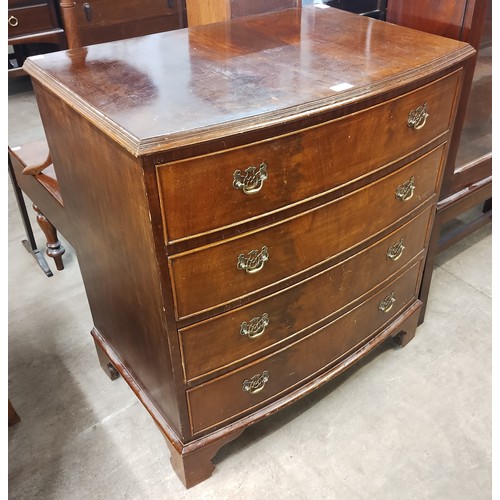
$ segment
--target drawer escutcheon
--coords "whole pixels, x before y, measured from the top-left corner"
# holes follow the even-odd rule
[[[407,201],[412,198],[414,193],[415,187],[415,177],[413,176],[408,180],[403,183],[404,184],[399,185],[396,189],[395,195],[398,200],[403,201]]]
[[[245,271],[249,274],[254,274],[258,272],[263,268],[265,263],[269,258],[269,254],[267,246],[263,246],[261,250],[254,250],[250,251],[247,255],[243,254],[239,254],[237,261],[237,268]]]
[[[18,26],[19,22],[18,18],[15,18],[17,17],[11,15],[8,19],[8,24],[12,27],[14,27]]]
[[[427,102],[415,109],[410,111],[407,122],[408,127],[418,130],[423,128],[429,115],[427,106]]]
[[[256,338],[260,336],[264,333],[266,328],[269,324],[270,321],[267,313],[265,313],[260,317],[256,317],[252,319],[248,322],[242,322],[240,328],[240,335],[246,335],[250,339]]]
[[[378,309],[383,312],[385,313],[389,312],[392,308],[394,303],[396,301],[394,292],[391,292],[391,294],[387,296],[379,302]]]
[[[236,170],[233,175],[233,187],[240,190],[247,195],[258,193],[262,189],[264,182],[268,177],[267,167],[267,163],[261,163],[258,169],[254,166],[248,167],[242,175],[241,170]]]
[[[263,390],[265,385],[269,379],[269,374],[267,370],[265,370],[260,374],[255,375],[249,379],[243,380],[242,389],[244,392],[248,392],[251,394],[256,394]]]
[[[396,261],[402,256],[405,249],[404,242],[404,238],[401,238],[400,240],[389,247],[386,253],[386,255],[390,260],[395,261]]]

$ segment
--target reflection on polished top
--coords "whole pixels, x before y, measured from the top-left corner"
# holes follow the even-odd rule
[[[137,155],[199,142],[201,128],[209,139],[235,134],[272,124],[276,121],[303,117],[314,111],[331,109],[375,92],[382,87],[396,87],[407,83],[417,69],[425,77],[427,64],[429,73],[435,70],[441,56],[449,65],[451,49],[460,57],[470,48],[463,43],[411,30],[330,8],[322,9],[308,7],[237,19],[227,22],[173,31],[30,58],[24,66],[27,72],[94,122],[99,128],[112,130],[130,152]]]

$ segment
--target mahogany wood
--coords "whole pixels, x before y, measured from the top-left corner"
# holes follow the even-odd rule
[[[102,368],[108,377],[112,380],[116,380],[120,375],[108,356],[106,354],[101,347],[98,342],[94,338],[94,342],[99,361]]]
[[[33,208],[37,214],[36,219],[45,236],[47,241],[46,246],[46,253],[49,257],[53,258],[58,270],[64,270],[64,265],[62,260],[62,256],[65,252],[65,250],[58,238],[57,231],[53,225],[45,216],[37,206],[33,203]]]
[[[58,27],[57,19],[54,11],[49,3],[18,8],[9,8],[8,15],[11,20],[8,24],[8,34],[9,38],[39,32],[45,31]]]
[[[207,24],[226,21],[231,19],[230,4],[230,0],[185,0],[186,4],[187,18],[188,27],[192,27]]]
[[[11,157],[9,153],[8,160],[9,175],[12,185],[14,194],[20,213],[27,239],[21,241],[25,248],[34,258],[47,277],[54,276],[48,265],[42,253],[39,251],[33,232],[23,193],[17,181]]]
[[[185,0],[187,13],[188,26],[191,27],[225,21],[240,17],[265,13],[286,9],[293,8],[301,6],[301,0],[254,0],[250,1],[246,0]]]
[[[143,174],[139,160],[133,157],[45,89],[35,85],[35,92],[65,204],[65,211],[73,221],[74,245],[84,282],[88,287],[87,296],[97,330],[113,345],[119,345],[120,358],[130,367],[136,381],[147,388],[154,395],[160,409],[181,435],[177,398],[169,355],[169,341],[163,333],[164,324],[162,290],[153,238]],[[64,144],[75,144],[72,148],[60,147]],[[51,134],[57,129],[56,136]]]
[[[181,0],[142,0],[138,2],[134,0],[75,0],[73,14],[76,21],[79,37],[83,46],[110,41],[141,36],[148,34],[177,29],[183,27],[182,6]]]
[[[169,257],[172,285],[175,290],[175,303],[177,319],[181,319],[224,304],[232,300],[248,299],[273,284],[307,271],[378,233],[418,207],[438,192],[438,178],[443,156],[443,146],[417,161],[351,194],[296,217],[264,229],[252,232],[189,252],[179,254]],[[254,250],[261,250],[264,246],[268,248],[269,258],[260,272],[250,275],[237,267],[238,256]],[[404,203],[395,197],[396,189],[412,178],[416,181],[415,195]],[[375,203],[378,211],[362,224],[353,225],[352,220],[361,220]],[[227,283],[231,285],[220,287],[219,283]],[[335,226],[330,225],[335,219]]]
[[[332,319],[347,307],[351,307],[368,291],[415,259],[422,257],[431,223],[430,207],[407,224],[361,252],[312,277],[258,301],[179,330],[185,375],[187,380],[196,379],[207,373],[220,372],[221,368],[227,369],[248,361],[274,348],[302,335],[312,326]],[[268,314],[269,324],[262,335],[252,339],[240,334],[241,324],[264,314]],[[402,240],[404,245],[403,253],[396,261],[387,257],[388,248]]]
[[[78,48],[83,46],[82,38],[80,32],[78,25],[77,12],[77,4],[72,0],[60,0],[60,10],[62,19],[64,24],[68,47],[70,49]]]
[[[387,21],[393,23],[455,39],[461,39],[462,33],[464,29],[463,22],[466,10],[467,4],[470,0],[453,0],[449,1],[435,0],[420,0],[416,1],[408,0],[389,0],[387,5],[386,18]]]
[[[167,242],[214,230],[219,225],[229,225],[282,208],[334,190],[382,168],[387,162],[407,155],[447,132],[452,118],[454,94],[460,75],[456,73],[451,76],[397,99],[349,116],[319,126],[265,142],[157,167]],[[250,166],[259,167],[262,163],[266,163],[268,177],[258,193],[247,195],[233,187],[234,172],[238,170],[243,173]],[[406,122],[410,111],[421,105],[426,101],[430,115],[424,129],[415,130],[408,127]],[[382,139],[376,132],[382,127],[388,132]],[[196,218],[182,217],[187,212],[198,213]],[[197,197],[185,197],[185,191],[197,193]],[[225,204],[220,204],[219,199],[225,199]],[[317,143],[325,146],[317,149]],[[211,180],[207,190],[207,178]],[[188,169],[190,176],[184,175]]]
[[[42,49],[33,44],[44,44],[45,50],[52,45],[54,50],[67,48],[65,33],[58,16],[56,0],[8,0],[8,44],[13,47],[13,52],[8,57],[8,77],[12,78],[26,75],[22,67],[27,56],[39,53]]]
[[[27,195],[30,200],[35,201],[39,209],[64,236],[72,244],[74,229],[71,223],[69,222],[67,213],[63,208],[63,200],[57,179],[53,168],[47,168],[41,173],[37,175],[25,175],[24,172],[29,171],[29,167],[42,158],[46,158],[48,151],[47,145],[45,141],[41,141],[19,146],[15,146],[9,147],[9,156],[12,163],[13,171],[20,189]]]
[[[416,297],[418,290],[416,286],[421,262],[419,262],[397,280],[380,290],[362,304],[348,312],[333,322],[291,345],[244,367],[217,378],[187,391],[190,413],[190,419],[193,435],[239,417],[279,394],[292,388],[297,384],[327,367],[338,362],[340,358],[346,356],[359,346],[377,330],[396,316]],[[270,378],[260,392],[253,394],[242,390],[243,382],[266,370]],[[379,302],[392,292],[397,299],[389,314],[378,310]]]
[[[299,399],[342,372],[390,336],[403,345],[414,335],[421,302],[416,298],[427,241],[454,119],[465,61],[474,53],[467,44],[419,33],[336,10],[303,7],[154,35],[54,54],[25,63],[31,75],[54,166],[95,325],[92,334],[105,366],[110,362],[144,404],[170,445],[174,469],[188,487],[210,476],[212,454],[247,427]],[[303,165],[289,191],[262,197],[263,208],[231,217],[217,207],[227,201],[223,191],[215,198],[194,187],[202,185],[209,192],[218,169],[198,166],[200,158],[246,155],[251,150],[280,148],[290,135],[318,151],[317,156],[297,155]],[[284,331],[262,349],[256,342],[252,348],[223,353],[213,365],[196,366],[208,341],[203,328],[229,329],[242,312],[272,302],[277,315],[297,325],[296,335]],[[187,219],[199,216],[200,199],[206,196],[214,221],[177,230],[186,241],[176,244],[164,236],[167,221],[176,226],[172,212]],[[268,244],[270,258],[260,273],[248,274],[237,266],[238,255]],[[357,137],[329,150],[329,135],[310,134],[310,129],[335,120],[347,124],[344,137]],[[428,101],[429,118],[421,130],[406,130],[409,110],[403,112],[401,103],[421,106]],[[242,384],[266,368],[267,359],[273,362],[271,377],[261,391],[251,396]],[[395,236],[407,234],[407,248],[399,260],[388,264],[385,255]],[[338,303],[316,299],[317,288],[310,283],[338,278],[331,291]],[[160,65],[139,69],[129,64],[147,50]],[[377,161],[365,168],[359,158],[346,165],[334,157],[349,158],[341,149]],[[276,166],[268,173],[286,180],[287,158],[276,157]],[[175,164],[178,185],[173,188],[160,172]],[[179,191],[191,201],[179,208],[169,200]],[[202,173],[205,183],[181,181]],[[396,199],[396,189],[406,194],[407,202]],[[377,109],[384,109],[385,119],[380,122]],[[318,157],[322,167],[313,175]],[[391,143],[393,130],[399,141]],[[225,339],[214,340],[221,348]]]
[[[171,455],[170,461],[174,470],[185,486],[189,488],[209,478],[216,467],[211,461],[221,447],[239,437],[243,432],[245,428],[240,428],[235,431],[227,433],[222,439],[215,440],[207,445],[192,450],[184,450],[181,452],[177,451],[170,441],[166,436],[165,439]]]
[[[483,184],[492,174],[492,61],[491,57],[492,29],[492,0],[443,1],[429,0],[422,1],[391,0],[387,12],[387,20],[409,27],[466,41],[478,50],[478,55],[467,63],[462,91],[457,114],[456,126],[450,142],[450,150],[444,174],[440,200],[444,202],[438,206],[438,211],[453,202],[454,214],[459,215],[470,208],[472,199],[478,204],[488,203],[488,198],[482,200],[478,198],[479,192],[488,196],[489,190],[470,189],[471,185]],[[449,219],[449,212],[435,218],[437,226],[433,233],[420,296],[423,306],[420,321],[424,320],[435,257],[432,252],[438,252],[464,237],[488,222],[488,218],[481,215],[467,225],[462,225],[451,234],[447,234],[447,228],[440,225]]]
[[[26,66],[32,77],[48,85],[59,98],[75,107],[78,112],[134,155],[142,156],[157,153],[155,160],[158,164],[263,140],[262,129],[271,130],[273,137],[366,108],[367,99],[372,98],[371,105],[401,95],[401,89],[412,90],[445,74],[450,65],[458,64],[471,53],[471,48],[463,43],[416,32],[333,9],[290,9],[277,13],[231,20],[231,30],[224,22],[145,37],[139,46],[135,40],[122,40],[119,52],[114,43],[97,45],[74,51],[55,53],[35,61],[28,60]],[[177,70],[154,73],[146,67],[136,70],[128,62],[140,59],[145,51],[154,60],[162,60],[168,52],[168,65]],[[329,87],[347,82],[354,87],[336,92]],[[296,72],[300,77],[291,78],[290,67],[292,63],[297,65]],[[362,47],[369,47],[369,64],[361,52]],[[334,58],[342,58],[342,68],[330,63]],[[308,43],[311,50],[305,55],[299,48]],[[269,16],[273,17],[274,29],[268,30]],[[332,22],[338,25],[338,31],[331,34]],[[373,41],[391,39],[391,44]],[[286,115],[295,108],[293,119]],[[397,60],[397,64],[387,64],[388,60]],[[95,92],[96,86],[101,86],[101,92]]]

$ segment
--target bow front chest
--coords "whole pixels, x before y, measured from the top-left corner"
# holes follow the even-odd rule
[[[468,45],[332,9],[319,9],[311,6],[31,58],[24,67],[31,74],[69,225],[60,229],[76,250],[95,326],[92,331],[103,364],[120,372],[153,417],[170,447],[174,469],[188,487],[211,476],[211,459],[221,446],[238,436],[247,426],[294,402],[336,376],[390,336],[403,346],[414,336],[421,304],[417,297],[430,232],[462,80],[463,67],[474,53]]]

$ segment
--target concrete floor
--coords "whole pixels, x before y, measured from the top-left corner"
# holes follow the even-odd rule
[[[224,447],[215,459],[216,469],[212,478],[186,492],[170,466],[168,450],[151,418],[122,379],[111,382],[100,369],[91,336],[92,321],[74,252],[66,242],[65,270],[59,273],[49,258],[55,276],[47,279],[21,244],[24,233],[13,195],[9,189],[9,396],[23,421],[9,429],[9,498],[16,499],[312,499],[367,500],[422,499],[478,500],[491,498],[491,341],[492,337],[491,224],[485,227],[439,256],[433,280],[426,320],[405,350],[384,345],[358,366],[294,406],[248,429],[239,439]],[[9,98],[9,145],[14,145],[43,137],[32,91],[20,82]],[[38,245],[45,241],[34,223]]]

